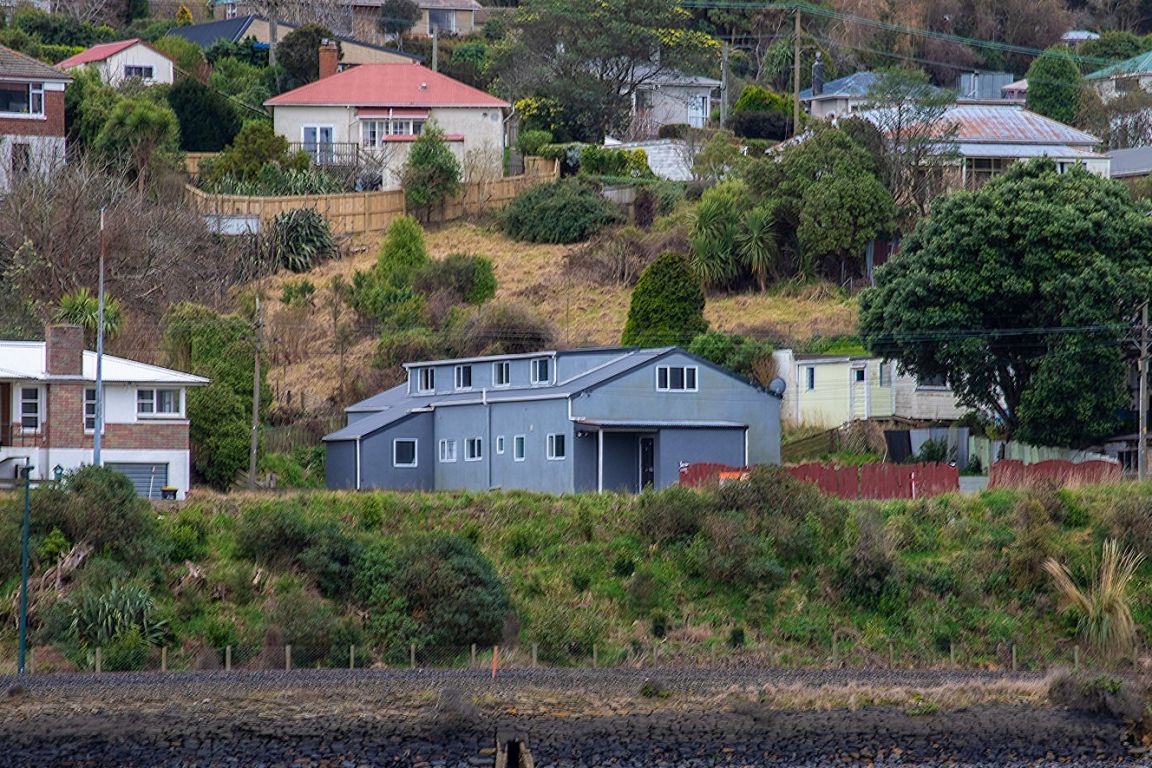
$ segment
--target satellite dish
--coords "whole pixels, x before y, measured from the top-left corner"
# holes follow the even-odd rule
[[[787,386],[785,381],[780,377],[775,377],[770,383],[768,387],[768,394],[778,399],[782,399]]]

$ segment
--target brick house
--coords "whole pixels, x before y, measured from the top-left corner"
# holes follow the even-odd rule
[[[46,342],[0,341],[0,485],[11,483],[27,459],[34,467],[33,478],[50,479],[57,467],[65,471],[93,462],[93,443],[96,415],[96,353],[84,349],[84,334],[79,326],[57,325],[46,328]],[[102,464],[127,474],[141,495],[159,498],[161,487],[174,486],[182,499],[190,484],[189,423],[186,417],[186,388],[208,384],[208,379],[105,354],[103,367],[105,424],[102,436]]]
[[[71,78],[57,69],[0,45],[0,194],[9,190],[15,179],[27,174],[48,174],[65,162],[65,108],[64,91]]]

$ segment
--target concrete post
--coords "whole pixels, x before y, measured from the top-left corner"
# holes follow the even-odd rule
[[[230,644],[225,647],[225,671],[231,671],[232,667],[232,648]]]
[[[99,646],[95,650],[95,672],[99,675],[102,671],[102,650]]]
[[[292,667],[292,646],[289,644],[285,644],[285,671],[291,671]]]

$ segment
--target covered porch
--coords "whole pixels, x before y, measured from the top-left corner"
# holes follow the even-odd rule
[[[574,483],[576,491],[618,492],[635,493],[647,488],[664,488],[678,483],[681,464],[711,462],[742,466],[748,464],[747,425],[735,422],[711,421],[613,421],[582,418],[575,421]]]

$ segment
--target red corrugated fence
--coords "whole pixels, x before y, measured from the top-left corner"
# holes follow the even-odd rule
[[[845,499],[906,499],[955,492],[959,490],[959,474],[955,467],[943,464],[868,464],[858,467],[849,467],[812,463],[785,468],[793,477],[816,485],[827,494]],[[679,483],[693,487],[741,478],[748,469],[716,464],[693,464],[681,469]]]

